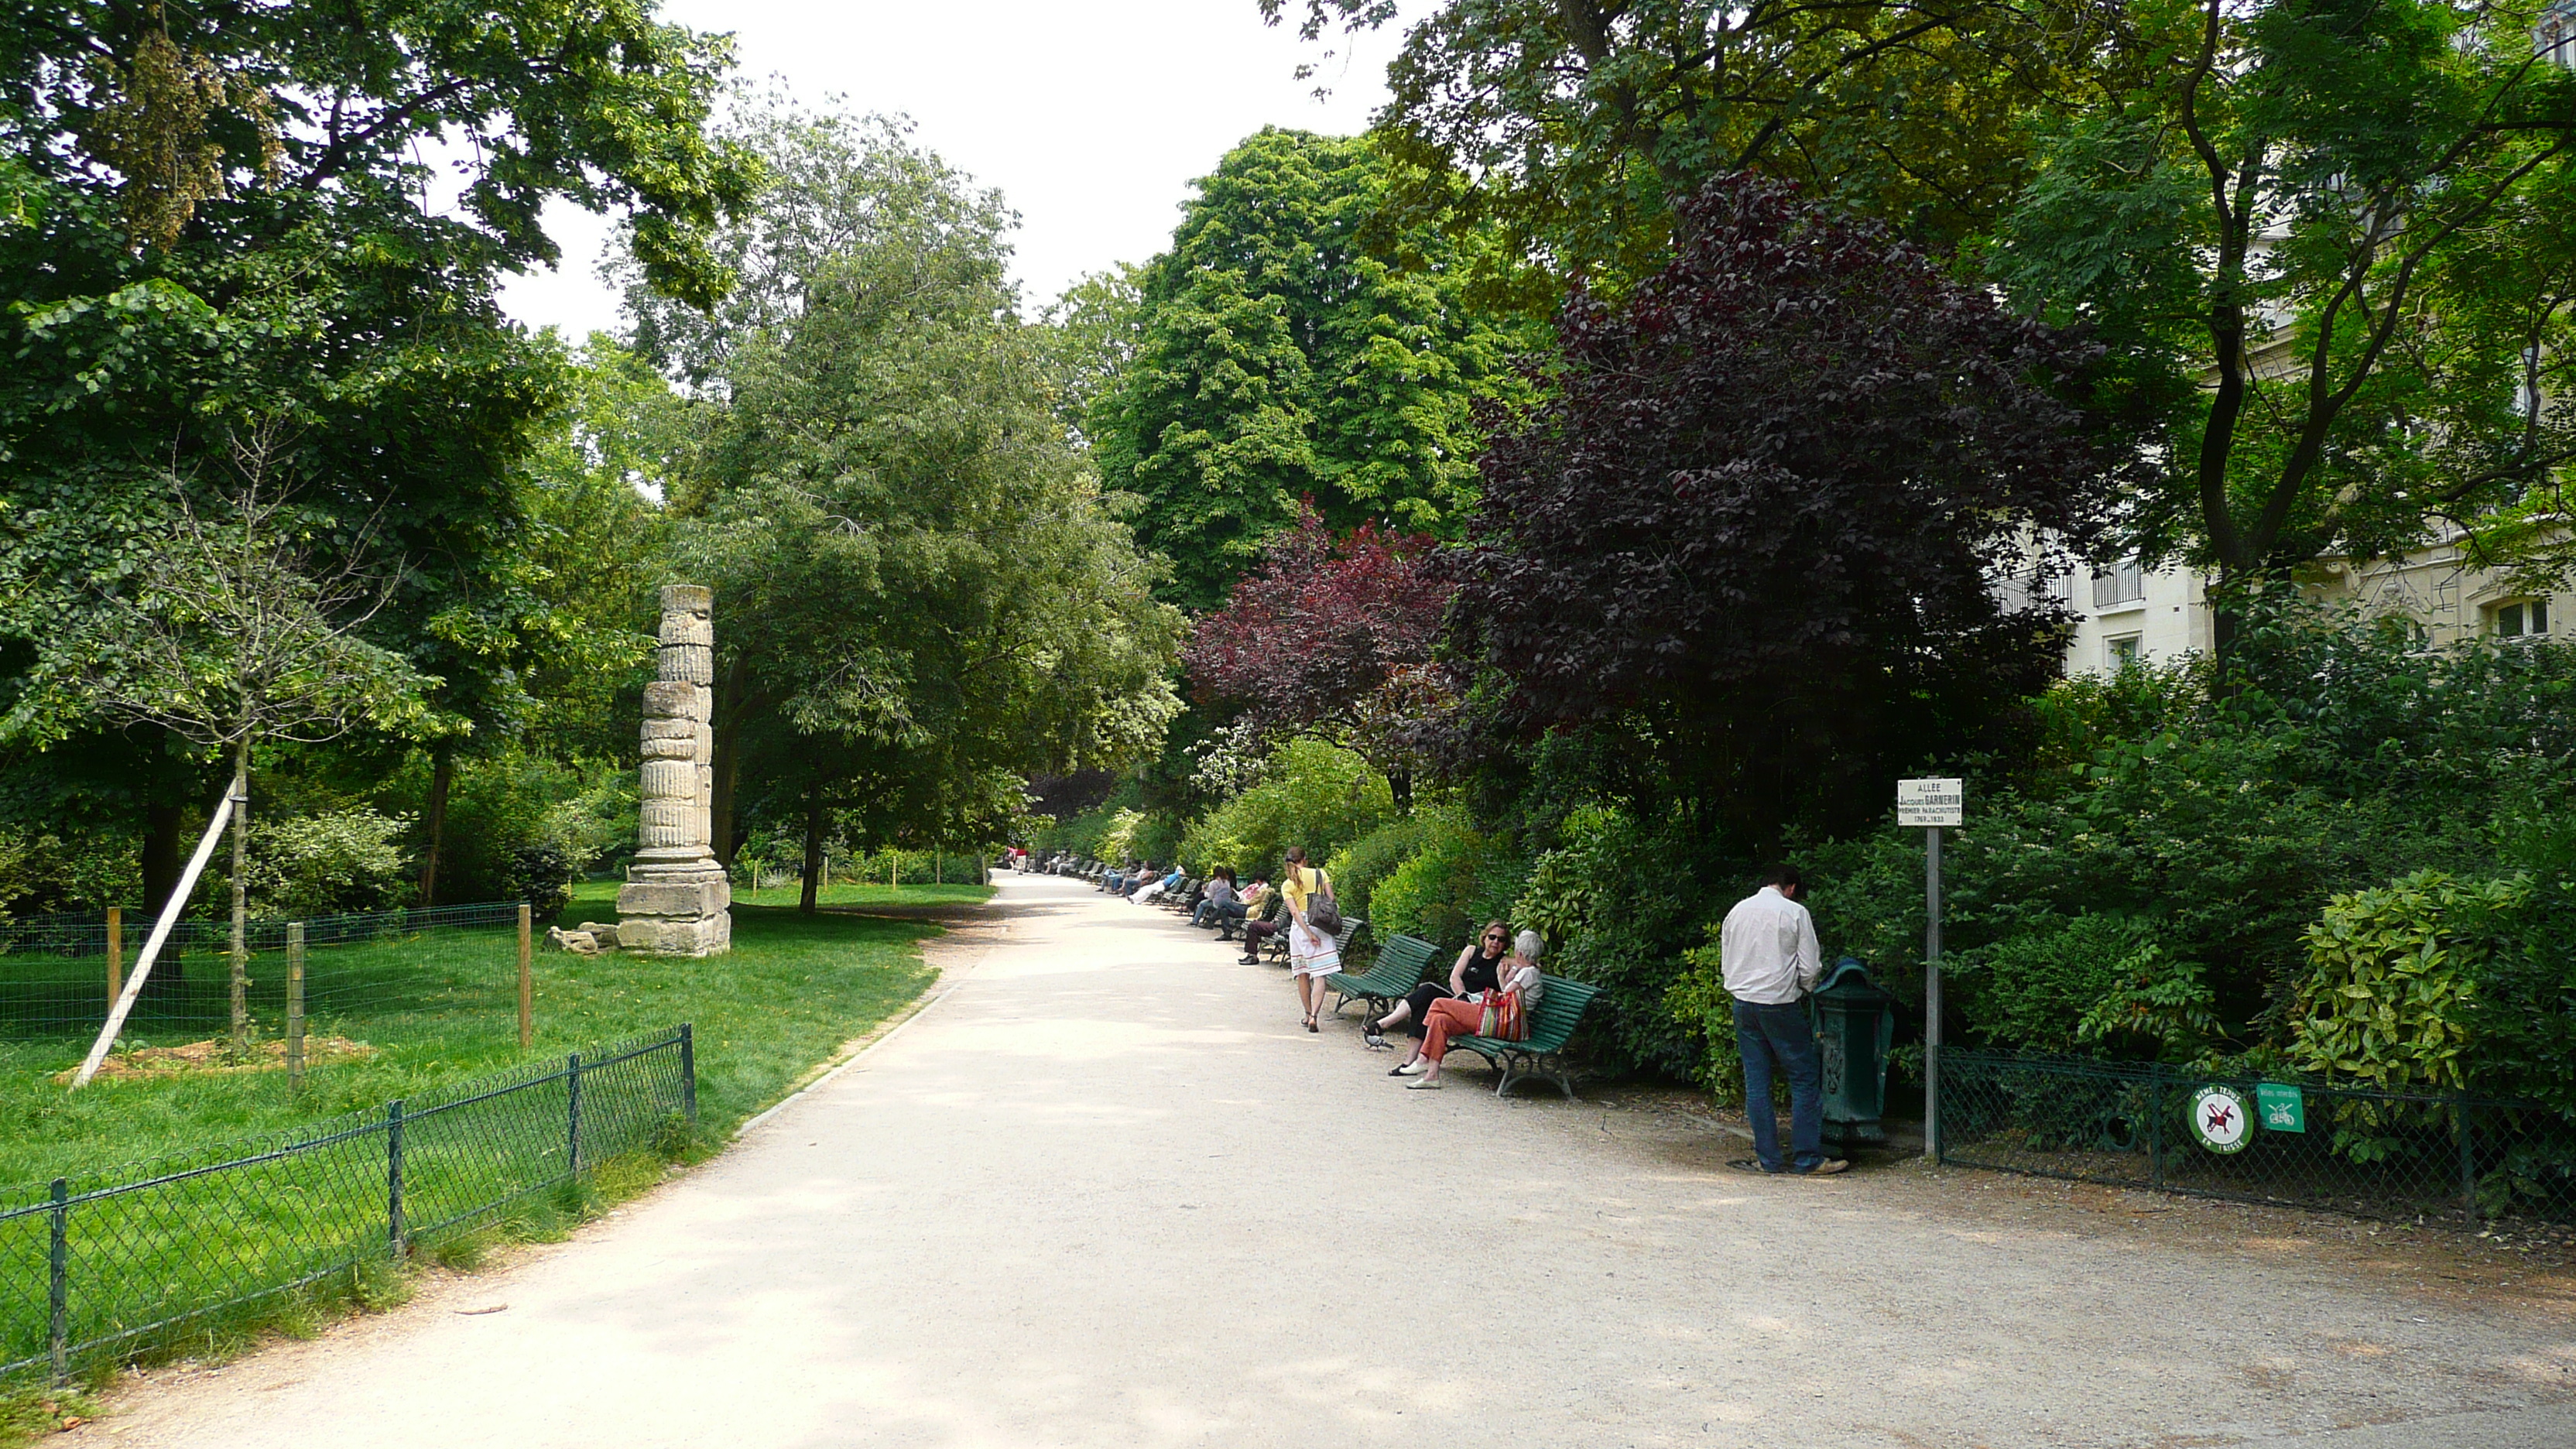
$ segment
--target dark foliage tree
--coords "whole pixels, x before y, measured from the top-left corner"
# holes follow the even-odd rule
[[[1391,777],[1403,805],[1413,764],[1406,729],[1440,693],[1430,668],[1453,585],[1429,571],[1430,537],[1392,533],[1370,523],[1337,539],[1311,505],[1301,510],[1297,529],[1274,537],[1255,572],[1238,582],[1225,608],[1201,617],[1183,654],[1184,666],[1202,702],[1234,706],[1241,719],[1263,733],[1311,732],[1351,744]]]
[[[1661,769],[1690,782],[1757,846],[1791,823],[1849,821],[1882,810],[1885,783],[1904,765],[1972,745],[1991,721],[2056,671],[2064,611],[2045,586],[2098,531],[2124,448],[2103,422],[2064,400],[2098,353],[2073,335],[2013,317],[1881,228],[1800,199],[1784,184],[1739,176],[1713,185],[1690,203],[1691,239],[1681,258],[1616,308],[1578,297],[1564,319],[1556,393],[1522,425],[1501,434],[1483,459],[1486,508],[1445,568],[1461,583],[1452,626],[1457,665],[1475,677],[1483,721],[1515,733],[1618,720],[1642,721]]]

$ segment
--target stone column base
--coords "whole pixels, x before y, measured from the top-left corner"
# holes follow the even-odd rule
[[[620,950],[642,954],[701,957],[730,950],[730,887],[720,868],[711,865],[686,871],[654,872],[626,882],[619,891],[617,939]]]

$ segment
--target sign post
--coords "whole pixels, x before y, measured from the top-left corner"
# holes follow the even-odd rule
[[[1904,779],[1898,782],[1898,825],[1926,829],[1925,1122],[1925,1154],[1936,1166],[1941,1160],[1939,1088],[1942,1007],[1940,965],[1942,912],[1940,853],[1942,828],[1959,826],[1963,820],[1963,780],[1953,779]]]

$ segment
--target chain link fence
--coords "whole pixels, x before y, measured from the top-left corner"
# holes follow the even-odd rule
[[[2236,1201],[2329,1211],[2377,1219],[2473,1221],[2509,1215],[2576,1222],[2576,1125],[2543,1107],[2462,1095],[2396,1090],[2292,1076],[2209,1076],[2158,1065],[1944,1050],[1940,1054],[1939,1140],[1944,1163]]]
[[[330,1022],[409,1014],[484,1013],[515,1010],[520,965],[519,902],[494,903],[311,918],[304,926],[304,1012],[319,1030]],[[138,912],[125,912],[114,930],[105,915],[30,918],[0,922],[0,1041],[41,1041],[92,1037],[105,1021],[114,988],[135,963],[152,923]],[[229,1028],[229,922],[185,918],[176,924],[125,1025],[127,1037],[166,1042],[217,1034]],[[262,919],[248,922],[249,1011],[272,1030],[286,1019],[289,920]]]
[[[474,1080],[297,1131],[12,1191],[0,1190],[0,1377],[47,1372],[59,1380],[81,1365],[129,1360],[190,1338],[226,1314],[495,1219],[523,1200],[572,1180],[600,1162],[650,1147],[676,1148],[696,1121],[694,1039],[686,1024],[659,1035]]]

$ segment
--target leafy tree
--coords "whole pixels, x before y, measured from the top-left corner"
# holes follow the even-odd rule
[[[2118,362],[2105,381],[2160,408],[2154,471],[2129,523],[2136,544],[2150,556],[2184,555],[2234,586],[2258,585],[2324,553],[2382,556],[2455,535],[2486,559],[2564,535],[2553,523],[2576,442],[2576,348],[2576,77],[2534,56],[2530,4],[2471,10],[2417,1],[2281,0],[2242,6],[2208,2],[2138,7],[2121,40],[2151,78],[2100,111],[2047,128],[2036,174],[2001,233],[1991,261],[2015,296],[2047,317],[2091,322]],[[2231,651],[2240,610],[2220,613],[2220,652]]]
[[[1660,768],[1695,784],[1748,842],[1769,843],[1792,818],[1866,819],[1899,764],[1959,747],[2056,671],[2062,612],[2043,592],[2000,586],[2033,543],[2093,536],[2115,471],[2116,443],[2056,390],[2082,384],[2095,349],[2038,323],[2015,319],[1879,228],[1796,199],[1785,185],[1741,177],[1715,184],[1692,203],[1690,240],[1680,259],[1616,307],[1579,299],[1566,313],[1556,393],[1484,455],[1486,509],[1445,567],[1460,581],[1452,642],[1462,667],[1480,671],[1487,719],[1518,732],[1638,717]]]
[[[729,400],[703,454],[703,475],[676,497],[680,566],[718,590],[718,837],[728,854],[750,808],[802,828],[809,863],[836,822],[881,842],[926,843],[1002,833],[1021,811],[1021,777],[1151,752],[1177,705],[1166,675],[1181,621],[1149,596],[1153,572],[1106,510],[1056,417],[1040,340],[1014,317],[1004,272],[1006,213],[926,153],[862,163],[859,175],[941,176],[938,197],[834,187],[868,211],[870,231],[802,281],[793,321],[734,339],[721,385]]]
[[[1665,263],[1683,202],[1711,179],[1746,169],[1782,178],[1900,225],[1915,239],[1938,247],[1981,232],[2010,201],[2024,173],[2024,115],[2082,108],[2102,92],[2102,42],[2118,15],[2075,4],[2012,5],[1964,0],[1764,0],[1726,6],[1698,0],[1443,0],[1413,21],[1387,77],[1392,96],[1374,131],[1396,167],[1388,201],[1395,223],[1499,228],[1509,266],[1490,275],[1534,310],[1551,305],[1567,272],[1612,292]],[[1398,14],[1391,0],[1259,0],[1271,24],[1293,16],[1306,39],[1385,26]]]
[[[1310,506],[1302,510],[1296,530],[1274,537],[1256,571],[1237,583],[1226,608],[1200,617],[1181,661],[1201,696],[1239,707],[1242,719],[1260,733],[1312,732],[1350,744],[1390,776],[1399,809],[1409,808],[1412,757],[1406,730],[1440,695],[1430,667],[1453,586],[1426,567],[1431,539],[1391,534],[1370,523],[1337,540]]]
[[[144,789],[90,791],[85,799],[140,812],[146,885],[175,876],[179,806],[210,782],[157,730],[117,731],[67,687],[185,509],[221,509],[202,489],[222,474],[231,437],[266,419],[281,422],[294,509],[316,541],[395,580],[365,633],[421,675],[440,728],[509,724],[524,704],[516,676],[545,635],[516,571],[523,538],[510,472],[560,395],[560,352],[509,324],[493,300],[499,274],[555,258],[537,220],[547,198],[631,209],[630,232],[655,284],[704,302],[723,290],[725,269],[704,247],[705,228],[747,202],[757,174],[738,150],[708,145],[701,128],[724,49],[621,2],[545,0],[498,10],[403,1],[362,11],[308,3],[174,6],[45,0],[0,17],[0,348],[0,454],[8,466],[0,555],[0,697],[19,766],[46,771],[35,750],[103,759],[128,746]],[[441,180],[418,154],[459,140],[455,205],[433,201]]]
[[[1388,172],[1370,143],[1268,128],[1232,149],[1186,207],[1171,249],[1145,267],[1134,352],[1117,384],[1092,411],[1089,427],[1105,486],[1141,496],[1140,537],[1173,561],[1168,597],[1191,608],[1214,607],[1271,534],[1293,525],[1303,497],[1338,531],[1374,520],[1399,530],[1454,536],[1475,498],[1471,409],[1475,398],[1511,392],[1509,333],[1464,304],[1462,258],[1470,248],[1431,231],[1407,232],[1381,253],[1362,246],[1361,233],[1384,202]]]

